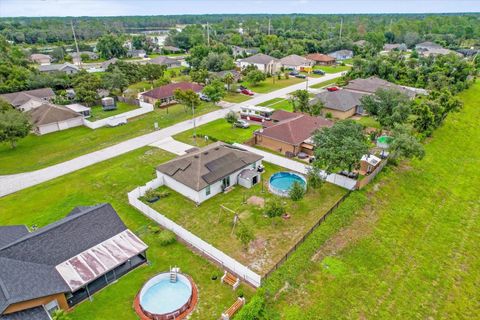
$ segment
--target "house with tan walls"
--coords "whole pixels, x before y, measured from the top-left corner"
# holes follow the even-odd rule
[[[330,114],[333,118],[340,119],[346,119],[355,115],[358,114],[362,115],[364,112],[361,102],[361,98],[366,95],[366,93],[358,92],[342,89],[339,90],[330,92],[331,91],[324,91],[316,95],[315,98],[310,101],[310,104],[315,104],[321,101],[324,106],[321,112],[324,117]]]

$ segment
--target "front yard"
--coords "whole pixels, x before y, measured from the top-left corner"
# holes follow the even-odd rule
[[[306,79],[301,79],[290,76],[289,79],[283,79],[279,80],[275,77],[270,77],[265,80],[254,86],[249,83],[245,81],[240,84],[244,85],[256,93],[266,93],[286,87],[299,83],[304,82]]]
[[[257,105],[272,108],[278,110],[283,110],[291,112],[293,112],[293,108],[292,104],[288,99],[282,98],[276,98],[269,100],[259,104]]]
[[[326,81],[310,86],[312,88],[316,89],[325,87],[330,85],[334,85],[338,80],[337,78],[333,79],[327,80]]]
[[[321,70],[327,73],[336,73],[344,71],[347,71],[351,69],[351,67],[346,65],[345,66],[339,65],[335,65],[331,66],[314,66],[314,69],[317,70]]]
[[[253,98],[249,96],[239,93],[232,92],[228,92],[227,94],[222,100],[233,103],[239,103],[247,101]]]
[[[170,266],[176,265],[193,278],[199,290],[199,302],[190,319],[218,319],[223,311],[227,309],[236,299],[239,290],[243,291],[248,300],[254,291],[250,287],[243,285],[235,292],[229,286],[221,284],[219,279],[211,280],[212,275],[222,276],[223,271],[179,242],[162,246],[158,236],[152,228],[158,226],[128,204],[126,193],[154,178],[153,167],[174,157],[173,155],[161,150],[146,147],[89,167],[28,189],[0,198],[0,225],[24,224],[28,226],[36,225],[42,227],[66,216],[75,206],[90,205],[107,202],[111,203],[127,226],[149,246],[147,253],[149,265],[142,266],[122,277],[116,282],[93,295],[93,301],[85,301],[75,307],[68,317],[73,320],[97,319],[104,320],[133,320],[138,318],[132,307],[134,297],[149,278],[161,272],[168,271]]]
[[[87,120],[91,121],[95,121],[116,115],[130,111],[139,108],[138,106],[129,104],[124,102],[116,102],[117,109],[115,110],[108,111],[104,111],[101,105],[97,105],[92,107],[91,110],[91,117],[87,118]]]
[[[193,135],[193,129],[185,131],[174,136],[173,138],[177,140],[191,145],[204,146],[215,141],[222,141],[228,143],[241,143],[253,137],[253,132],[262,127],[259,125],[251,125],[247,129],[234,127],[224,119],[219,119],[198,127],[197,128],[197,134],[196,145]],[[209,137],[209,140],[205,139],[205,135]]]
[[[157,122],[160,129],[191,118],[191,112],[186,112],[183,105],[178,104],[169,107],[168,110],[155,108],[154,111],[136,118],[130,119],[126,125],[111,128],[105,127],[93,130],[83,126],[39,136],[32,134],[19,141],[16,149],[12,149],[6,144],[0,144],[0,175],[17,173],[39,169],[77,157],[81,155],[101,149],[131,138],[154,131],[154,123]],[[197,116],[219,109],[213,103],[202,103],[195,112]]]
[[[328,210],[346,192],[339,187],[328,183],[318,190],[310,188],[304,199],[294,202],[288,198],[280,198],[268,192],[268,179],[273,173],[286,170],[268,163],[264,163],[266,171],[262,176],[262,182],[250,189],[245,188],[238,185],[230,192],[216,195],[198,206],[183,196],[165,187],[158,188],[160,192],[168,191],[170,195],[149,206],[166,216],[224,252],[230,255],[253,270],[261,274],[268,272],[288,251]],[[248,199],[253,196],[263,198],[266,202],[277,201],[284,204],[290,219],[285,219],[281,217],[271,218],[265,216],[263,210],[260,206],[247,203]],[[240,228],[240,223],[253,233],[254,238],[246,250],[236,236],[236,229]],[[240,220],[234,229],[233,224],[234,214],[220,206],[236,211]]]

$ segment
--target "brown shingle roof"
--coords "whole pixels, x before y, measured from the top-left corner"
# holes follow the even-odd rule
[[[282,121],[274,125],[257,132],[255,134],[271,138],[289,144],[298,146],[312,136],[316,130],[326,127],[330,127],[333,126],[333,122],[321,117],[314,117],[303,114],[296,114],[297,116],[293,118]]]
[[[309,54],[305,57],[308,59],[313,60],[317,62],[334,62],[335,60],[336,59],[332,57],[324,54],[316,53],[311,53],[313,54]]]
[[[65,107],[51,104],[42,104],[42,105],[28,112],[29,115],[33,124],[38,126],[67,120],[78,117],[82,117],[82,115],[69,109]]]
[[[25,103],[34,98],[41,99],[49,99],[55,96],[55,94],[51,88],[43,88],[37,89],[17,92],[4,94],[0,95],[0,99],[1,97],[15,107],[17,107]]]
[[[272,115],[270,118],[272,121],[282,121],[293,118],[298,117],[299,114],[298,113],[294,113],[283,110],[276,110]]]
[[[204,87],[196,83],[186,82],[181,82],[177,83],[173,83],[162,86],[146,92],[141,95],[149,97],[156,99],[160,99],[170,97],[174,95],[174,91],[178,89],[183,90],[188,90],[190,89],[196,92],[200,92]]]
[[[230,174],[262,159],[263,157],[239,148],[233,147],[222,142],[217,142],[208,146],[175,159],[158,166],[157,170],[194,190],[199,191]]]

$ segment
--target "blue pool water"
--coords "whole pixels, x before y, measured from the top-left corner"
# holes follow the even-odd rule
[[[297,174],[289,172],[278,172],[270,177],[270,186],[273,191],[277,191],[281,193],[288,193],[292,186],[294,182],[298,182],[304,187],[306,187],[306,183],[305,179],[301,176]]]
[[[177,282],[171,283],[168,274],[161,274],[151,279],[144,287],[141,292],[140,299],[140,303],[143,309],[154,314],[165,314],[176,311],[184,306],[190,298],[192,294],[192,288],[187,278],[182,275],[178,274]]]

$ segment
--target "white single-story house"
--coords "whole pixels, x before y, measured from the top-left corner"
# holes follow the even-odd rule
[[[156,169],[158,179],[166,186],[183,195],[198,204],[212,197],[229,189],[234,185],[238,184],[248,188],[260,182],[261,177],[261,173],[257,170],[262,162],[262,156],[247,151],[243,149],[232,146],[222,142],[217,142],[205,147],[188,153],[175,159],[158,166]]]
[[[63,72],[67,74],[74,74],[80,71],[80,69],[76,66],[70,63],[65,63],[61,64],[39,65],[39,71],[42,72]]]
[[[51,101],[55,96],[55,94],[51,88],[41,88],[37,89],[17,92],[5,94],[0,95],[0,99],[4,100],[11,104],[15,108],[24,112],[29,111],[43,104]]]
[[[292,69],[296,70],[301,71],[301,69],[307,67],[311,67],[315,65],[315,61],[306,58],[298,55],[293,54],[288,56],[281,58],[280,61],[280,65],[286,69]]]
[[[281,67],[279,60],[275,58],[265,54],[261,53],[254,55],[238,61],[238,64],[241,69],[245,69],[247,67],[251,65],[255,66],[257,69],[263,72],[272,74],[276,72],[280,71]]]
[[[28,112],[33,126],[33,130],[36,134],[41,135],[57,131],[65,130],[71,128],[83,125],[83,115],[73,111],[63,106],[59,106],[46,103]]]
[[[46,65],[50,64],[52,60],[51,56],[44,54],[36,53],[30,55],[30,60],[38,64],[42,65]]]
[[[352,50],[339,50],[327,54],[332,57],[333,57],[338,61],[349,59],[353,58],[354,54]]]
[[[83,105],[81,104],[75,103],[73,104],[69,104],[64,106],[71,110],[78,113],[83,115],[85,119],[91,116],[91,108]]]

